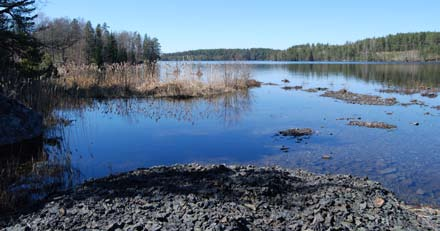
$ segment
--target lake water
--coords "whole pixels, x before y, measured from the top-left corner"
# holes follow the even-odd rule
[[[365,176],[378,181],[397,194],[399,198],[409,203],[440,206],[440,110],[431,107],[440,105],[440,97],[434,98],[423,97],[419,94],[381,93],[381,89],[403,89],[417,86],[440,87],[440,64],[390,64],[292,63],[250,62],[245,64],[255,79],[264,82],[272,82],[280,85],[267,85],[237,94],[222,96],[210,99],[198,99],[179,101],[160,99],[142,99],[89,101],[79,106],[58,109],[56,113],[74,121],[71,125],[51,131],[49,135],[62,137],[62,147],[46,146],[47,150],[62,148],[63,154],[51,154],[45,160],[58,162],[61,158],[68,165],[63,171],[67,172],[69,186],[89,179],[143,167],[195,162],[202,163],[249,164],[260,165],[279,165],[290,168],[300,168],[319,173],[338,173]],[[298,86],[304,89],[323,87],[333,90],[347,89],[352,92],[397,98],[400,103],[407,103],[415,99],[422,101],[427,105],[403,106],[399,104],[392,106],[376,106],[351,104],[330,98],[320,96],[324,91],[310,92],[299,90],[283,90],[282,86]],[[347,126],[348,121],[340,118],[360,117],[366,121],[380,121],[396,125],[396,129],[389,130]],[[290,128],[312,128],[315,134],[302,140],[277,136],[278,131]],[[332,159],[324,160],[322,155],[330,155]],[[282,83],[285,78],[291,83]]]

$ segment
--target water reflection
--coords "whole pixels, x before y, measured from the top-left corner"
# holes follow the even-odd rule
[[[440,137],[435,125],[439,123],[438,112],[429,106],[440,105],[437,98],[426,100],[427,106],[371,106],[353,105],[318,96],[320,94],[301,91],[283,91],[281,80],[285,78],[290,80],[290,85],[309,85],[304,87],[327,87],[331,90],[338,90],[343,87],[357,93],[381,94],[385,97],[396,97],[399,102],[407,102],[413,99],[423,100],[420,95],[407,96],[393,93],[379,93],[376,89],[383,87],[438,86],[440,80],[433,77],[440,72],[440,65],[428,64],[312,64],[246,63],[254,78],[266,82],[277,82],[282,86],[266,86],[248,91],[216,97],[180,101],[165,99],[129,99],[96,101],[83,103],[81,107],[57,110],[60,114],[76,121],[65,130],[72,156],[72,164],[81,171],[83,179],[104,176],[111,173],[155,165],[193,162],[212,163],[236,163],[275,164],[293,168],[303,168],[320,173],[339,173],[366,176],[379,181],[392,190],[401,198],[410,203],[427,203],[440,206],[440,180],[436,169],[440,168],[440,141],[435,137]],[[380,131],[373,129],[347,127],[346,122],[337,118],[360,117],[369,121],[382,121],[399,126],[393,131]],[[290,140],[274,139],[273,134],[290,127],[309,127],[317,132],[311,138],[298,143]],[[327,162],[320,157],[329,153],[333,158]],[[290,148],[287,154],[280,150],[283,145]],[[421,122],[419,127],[410,124],[415,121]]]
[[[2,162],[2,193],[31,188],[32,196],[39,196],[52,190],[70,186],[87,179],[148,166],[191,162],[212,163],[279,165],[292,168],[301,168],[320,173],[339,173],[366,176],[379,181],[407,202],[429,204],[440,207],[440,134],[438,128],[440,112],[430,107],[440,105],[439,98],[423,98],[419,95],[401,95],[394,92],[386,93],[376,91],[384,87],[407,88],[417,86],[440,88],[440,64],[328,64],[254,63],[250,62],[238,65],[246,65],[253,77],[260,81],[277,83],[282,86],[264,86],[260,88],[215,97],[181,100],[139,98],[105,100],[83,99],[66,96],[53,98],[51,109],[55,116],[74,121],[71,125],[52,131],[47,137],[61,137],[63,142],[39,142],[30,146],[34,149],[29,155],[15,155],[4,156]],[[313,87],[322,87],[338,90],[344,87],[353,92],[379,94],[384,97],[396,97],[399,102],[408,102],[412,100],[424,100],[428,106],[416,105],[405,107],[400,105],[388,106],[352,105],[319,96],[319,92],[312,93],[299,90],[284,91],[280,88],[285,85],[281,80],[286,78],[290,80],[289,86],[302,85],[306,89]],[[354,117],[369,121],[380,121],[397,125],[397,129],[390,131],[346,126],[346,122],[337,118]],[[316,132],[310,138],[301,142],[273,137],[277,132],[292,127],[311,128]],[[322,160],[324,153],[332,156],[332,160]],[[289,148],[288,153],[280,150],[283,145]],[[419,126],[414,126],[412,122],[419,122]]]
[[[45,198],[49,194],[71,187],[78,182],[78,172],[72,167],[70,154],[64,148],[63,142],[58,138],[44,138],[40,137],[35,139],[12,145],[5,145],[0,147],[0,180],[0,216],[8,214],[13,214],[36,206],[38,201]],[[53,130],[48,132],[47,137],[51,137],[55,132]],[[57,130],[58,135],[60,130]]]
[[[83,104],[74,110],[77,113],[85,110],[99,112],[105,114],[115,114],[133,122],[137,121],[141,118],[146,118],[158,122],[170,119],[180,122],[185,122],[193,124],[200,120],[212,118],[220,121],[227,126],[231,126],[238,122],[241,118],[243,113],[248,113],[251,109],[251,104],[253,100],[251,92],[247,91],[239,91],[234,93],[202,98],[193,98],[182,100],[164,98],[154,99],[150,98],[144,99],[138,98],[126,99],[98,100]],[[71,117],[70,111],[62,116]],[[58,113],[67,112],[64,110],[59,110]]]
[[[311,64],[313,63],[304,64],[298,63],[296,64],[290,64],[270,65],[274,68],[286,69],[293,74],[305,77],[309,77],[326,78],[336,76],[342,76],[345,78],[351,78],[368,82],[378,83],[385,86],[394,87],[410,88],[421,87],[427,87],[440,88],[440,78],[438,78],[440,71],[440,65],[435,63],[423,64],[414,63],[402,64],[373,64],[351,63],[345,64],[325,63]],[[271,67],[263,67],[266,65],[261,63],[263,69]]]

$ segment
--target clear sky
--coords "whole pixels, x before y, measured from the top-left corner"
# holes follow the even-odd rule
[[[45,0],[39,10],[49,17],[57,17],[82,18],[86,20],[91,20],[94,26],[98,23],[107,22],[111,30],[116,31],[124,30],[137,31],[142,34],[147,33],[158,38],[162,45],[163,52],[171,52],[207,48],[244,48],[259,47],[283,49],[293,45],[318,42],[323,43],[341,44],[347,41],[353,41],[368,37],[380,36],[399,32],[440,31],[440,0],[310,0],[297,1],[292,0],[155,0]]]

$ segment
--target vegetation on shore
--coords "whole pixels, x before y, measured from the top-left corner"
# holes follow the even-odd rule
[[[132,65],[126,64],[112,64],[106,65],[100,68],[96,65],[66,65],[59,68],[59,72],[61,77],[52,81],[55,86],[62,89],[72,95],[78,97],[103,98],[130,97],[143,97],[150,96],[157,97],[182,98],[202,97],[234,92],[254,87],[260,86],[260,82],[250,79],[250,73],[245,66],[235,65],[210,65],[202,67],[194,65],[190,63],[175,63],[175,65],[167,64],[153,66],[144,64]]]
[[[138,32],[111,32],[106,23],[98,24],[94,28],[91,22],[78,19],[58,18],[52,19],[35,16],[35,0],[8,0],[1,2],[0,6],[5,8],[1,10],[1,57],[2,84],[0,92],[7,96],[19,99],[33,108],[39,110],[39,103],[49,101],[44,99],[55,96],[70,96],[91,98],[142,97],[146,96],[184,98],[209,96],[234,92],[255,86],[259,86],[259,82],[251,80],[249,72],[244,66],[237,66],[227,65],[223,66],[213,65],[204,69],[185,63],[177,63],[173,65],[159,65],[161,49],[158,39],[145,35],[143,39]]]
[[[42,102],[50,102],[45,97],[57,90],[46,86],[59,76],[58,71],[64,65],[83,65],[94,65],[98,67],[100,73],[102,73],[104,65],[110,65],[115,63],[134,64],[146,63],[154,72],[154,67],[160,58],[160,45],[157,38],[152,38],[147,35],[142,39],[139,33],[122,31],[117,33],[109,31],[108,26],[104,23],[93,28],[91,23],[75,19],[71,20],[66,18],[50,19],[39,17],[35,14],[36,5],[35,0],[5,0],[0,2],[0,93],[11,98],[16,98],[35,109],[39,109],[38,105]]]
[[[342,45],[321,44],[323,43],[296,45],[284,50],[277,50],[260,48],[248,49],[216,49],[200,50],[163,54],[163,60],[209,60],[213,61],[218,60],[260,60],[283,61],[440,61],[440,32],[419,32],[417,33],[401,33],[375,38],[369,38],[353,42],[348,42]]]

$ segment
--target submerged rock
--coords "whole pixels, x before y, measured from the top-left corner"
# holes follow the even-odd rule
[[[324,91],[328,90],[328,88],[322,87],[315,87],[317,88],[312,88],[306,89],[303,91],[309,92],[313,92]]]
[[[25,106],[16,100],[10,99],[4,96],[0,95],[0,145],[12,144],[35,138],[42,135],[43,129],[43,120],[40,114]]]
[[[401,103],[401,105],[406,107],[407,106],[416,105],[423,106],[427,106],[425,102],[415,99],[413,100],[412,100],[408,103]]]
[[[350,121],[348,124],[348,125],[353,126],[358,126],[372,128],[388,129],[392,129],[397,128],[397,126],[389,124],[382,122],[375,122],[357,121]]]
[[[391,167],[383,169],[377,172],[380,174],[383,175],[391,174],[397,172],[397,168]]]
[[[422,219],[402,205],[393,195],[378,183],[362,178],[345,175],[317,175],[299,170],[289,170],[276,167],[230,166],[219,165],[205,166],[190,164],[142,169],[88,182],[78,187],[73,191],[50,199],[36,211],[22,215],[15,219],[0,220],[0,226],[8,230],[83,230],[87,229],[132,230],[397,230],[403,226],[407,230],[435,230],[431,223]]]
[[[299,90],[303,88],[302,86],[285,86],[281,88],[284,90]]]
[[[431,92],[425,92],[421,94],[421,96],[431,98],[436,98],[438,96],[437,93]]]
[[[396,98],[383,98],[379,96],[370,95],[354,93],[350,92],[345,89],[341,89],[343,90],[335,91],[327,91],[323,94],[320,96],[333,98],[335,99],[342,100],[346,102],[354,104],[371,105],[378,105],[391,106],[397,104],[397,102]]]
[[[269,82],[265,83],[261,84],[263,85],[272,86],[276,86],[280,85],[275,83]]]
[[[282,130],[284,131],[279,131],[279,134],[283,136],[289,136],[298,137],[305,136],[309,136],[313,134],[313,130],[309,128],[291,128],[293,129]]]
[[[326,154],[322,156],[322,159],[327,160],[333,159],[332,158],[330,155]]]

